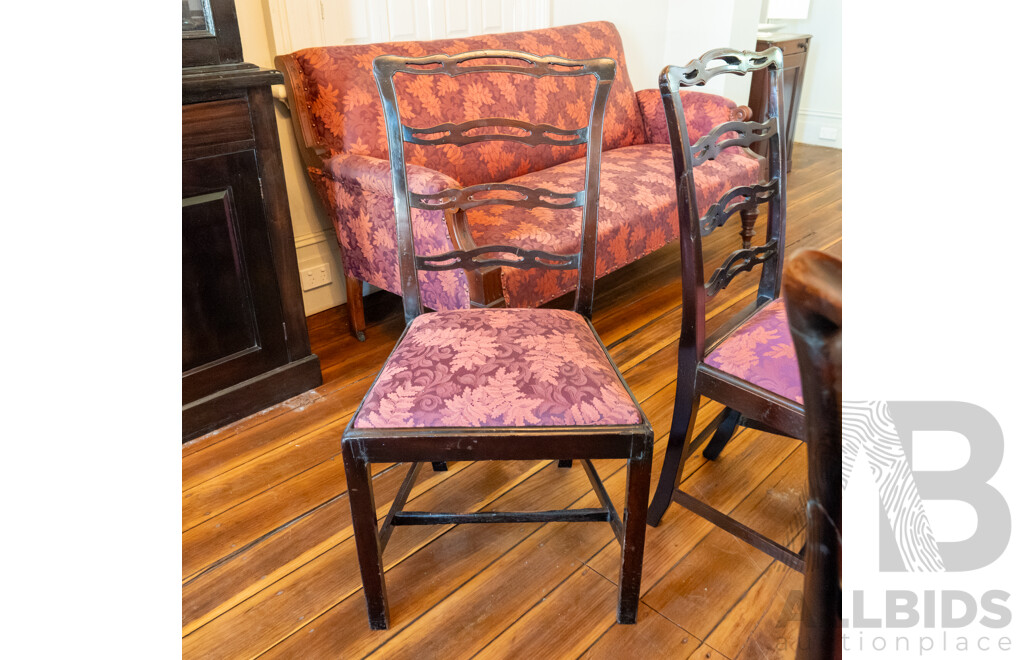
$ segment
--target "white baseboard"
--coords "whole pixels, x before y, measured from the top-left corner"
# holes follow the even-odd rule
[[[798,113],[794,138],[796,142],[842,149],[842,113],[801,110]],[[829,135],[834,135],[835,139],[829,139]]]

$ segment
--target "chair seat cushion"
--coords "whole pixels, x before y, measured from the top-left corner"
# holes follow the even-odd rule
[[[353,425],[358,428],[563,426],[640,424],[641,415],[605,353],[600,342],[582,316],[570,311],[553,309],[471,309],[421,314],[411,323],[365,399]]]
[[[704,359],[707,364],[796,402],[803,403],[799,370],[784,304],[782,299],[776,299],[763,307],[733,332]]]

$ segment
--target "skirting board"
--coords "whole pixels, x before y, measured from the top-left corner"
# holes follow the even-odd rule
[[[842,117],[841,113],[806,110],[798,110],[796,129],[794,139],[798,142],[834,148],[842,148]],[[835,134],[835,139],[829,139],[821,136],[823,132],[827,136],[831,133]]]

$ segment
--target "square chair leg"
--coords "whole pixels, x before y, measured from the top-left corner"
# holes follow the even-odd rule
[[[389,626],[389,615],[379,534],[370,474],[369,463],[356,457],[350,444],[342,441],[342,450],[352,517],[352,523],[370,627],[374,630],[386,630]]]
[[[623,514],[623,536],[619,583],[619,599],[617,621],[621,624],[632,624],[636,623],[640,595],[649,491],[650,487],[653,444],[651,436],[634,441],[634,451],[627,465],[627,487],[626,502]]]

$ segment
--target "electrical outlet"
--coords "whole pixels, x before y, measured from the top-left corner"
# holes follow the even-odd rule
[[[332,279],[330,267],[329,263],[323,263],[304,270],[300,271],[301,287],[303,291],[308,291],[331,283]]]
[[[819,133],[819,137],[820,139],[832,141],[837,140],[838,136],[838,129],[834,127],[821,127]]]

